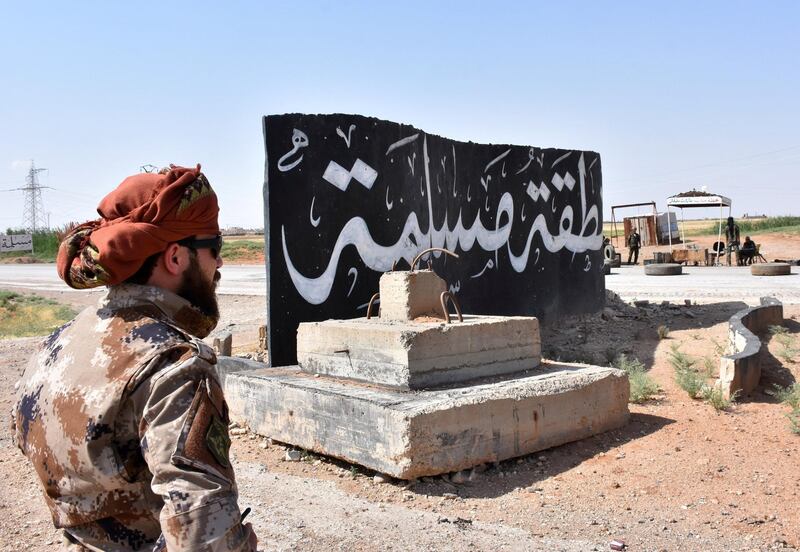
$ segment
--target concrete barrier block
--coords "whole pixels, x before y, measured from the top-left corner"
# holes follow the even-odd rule
[[[729,333],[730,353],[721,358],[720,371],[720,376],[715,385],[729,398],[738,392],[746,395],[755,390],[758,385],[761,374],[761,340],[757,334],[762,333],[771,325],[781,324],[783,320],[783,308],[781,302],[771,297],[761,298],[759,306],[746,309],[735,314],[729,319]]]
[[[627,423],[629,386],[625,372],[611,368],[573,364],[546,363],[534,374],[436,390],[406,393],[362,385],[347,384],[328,378],[315,378],[295,368],[272,368],[228,374],[225,391],[232,419],[246,424],[257,433],[303,448],[356,463],[397,478],[406,479],[461,470],[477,465],[524,455],[619,427]]]
[[[298,345],[297,358],[303,371],[361,381],[405,390],[418,389],[460,382],[482,377],[514,373],[535,368],[541,362],[541,347],[538,319],[531,317],[512,317],[467,315],[462,322],[411,322],[361,318],[348,320],[333,320],[299,324],[297,340]]]
[[[213,339],[213,343],[212,345],[217,355],[227,356],[231,356],[232,352],[232,341],[233,337],[230,332],[223,332]]]

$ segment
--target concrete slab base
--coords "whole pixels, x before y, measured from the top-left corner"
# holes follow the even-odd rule
[[[545,362],[535,371],[511,378],[473,381],[466,385],[418,392],[403,392],[309,375],[296,368],[269,368],[226,375],[225,392],[232,420],[246,424],[256,433],[323,454],[340,458],[401,479],[407,479],[461,470],[477,465],[524,455],[619,427],[627,423],[629,387],[627,376],[619,370],[588,365]]]

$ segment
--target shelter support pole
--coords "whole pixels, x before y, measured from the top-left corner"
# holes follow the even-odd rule
[[[615,247],[619,249],[618,238],[617,229],[615,215],[615,210],[612,206],[612,231],[613,237],[615,241]]]
[[[684,209],[685,208],[681,207],[681,239],[683,244],[683,248],[686,249],[685,232],[685,226]]]
[[[671,223],[671,212],[669,204],[667,207],[667,223],[669,235],[669,240],[670,250],[672,250],[672,244]]]
[[[660,245],[658,226],[657,213],[656,208],[654,202],[653,207],[654,230],[655,245],[658,246]]]
[[[722,202],[720,204],[720,211],[718,231],[718,238],[717,243],[721,242],[721,233],[723,213],[724,206]],[[716,261],[715,265],[721,265],[720,257],[721,251],[717,251]],[[727,247],[727,245],[725,242],[724,246]]]

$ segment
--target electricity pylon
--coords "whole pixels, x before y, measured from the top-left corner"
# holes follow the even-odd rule
[[[24,191],[25,195],[24,200],[23,226],[29,233],[34,233],[38,230],[49,229],[47,222],[47,215],[44,209],[41,190],[51,188],[46,186],[41,186],[38,181],[38,173],[47,170],[43,168],[36,168],[32,159],[30,169],[26,178],[26,187],[13,189]]]

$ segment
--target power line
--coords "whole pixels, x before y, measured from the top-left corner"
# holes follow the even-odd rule
[[[657,175],[653,174],[619,179],[614,182],[615,184],[659,178],[692,171],[697,171],[702,169],[717,168],[736,168],[740,166],[754,166],[750,163],[741,164],[742,162],[750,159],[788,152],[794,150],[800,149],[800,144],[793,146],[747,155],[723,161],[719,161],[691,167],[687,167],[666,172]],[[763,165],[769,165],[771,161],[764,161]],[[789,157],[790,161],[795,157]]]

